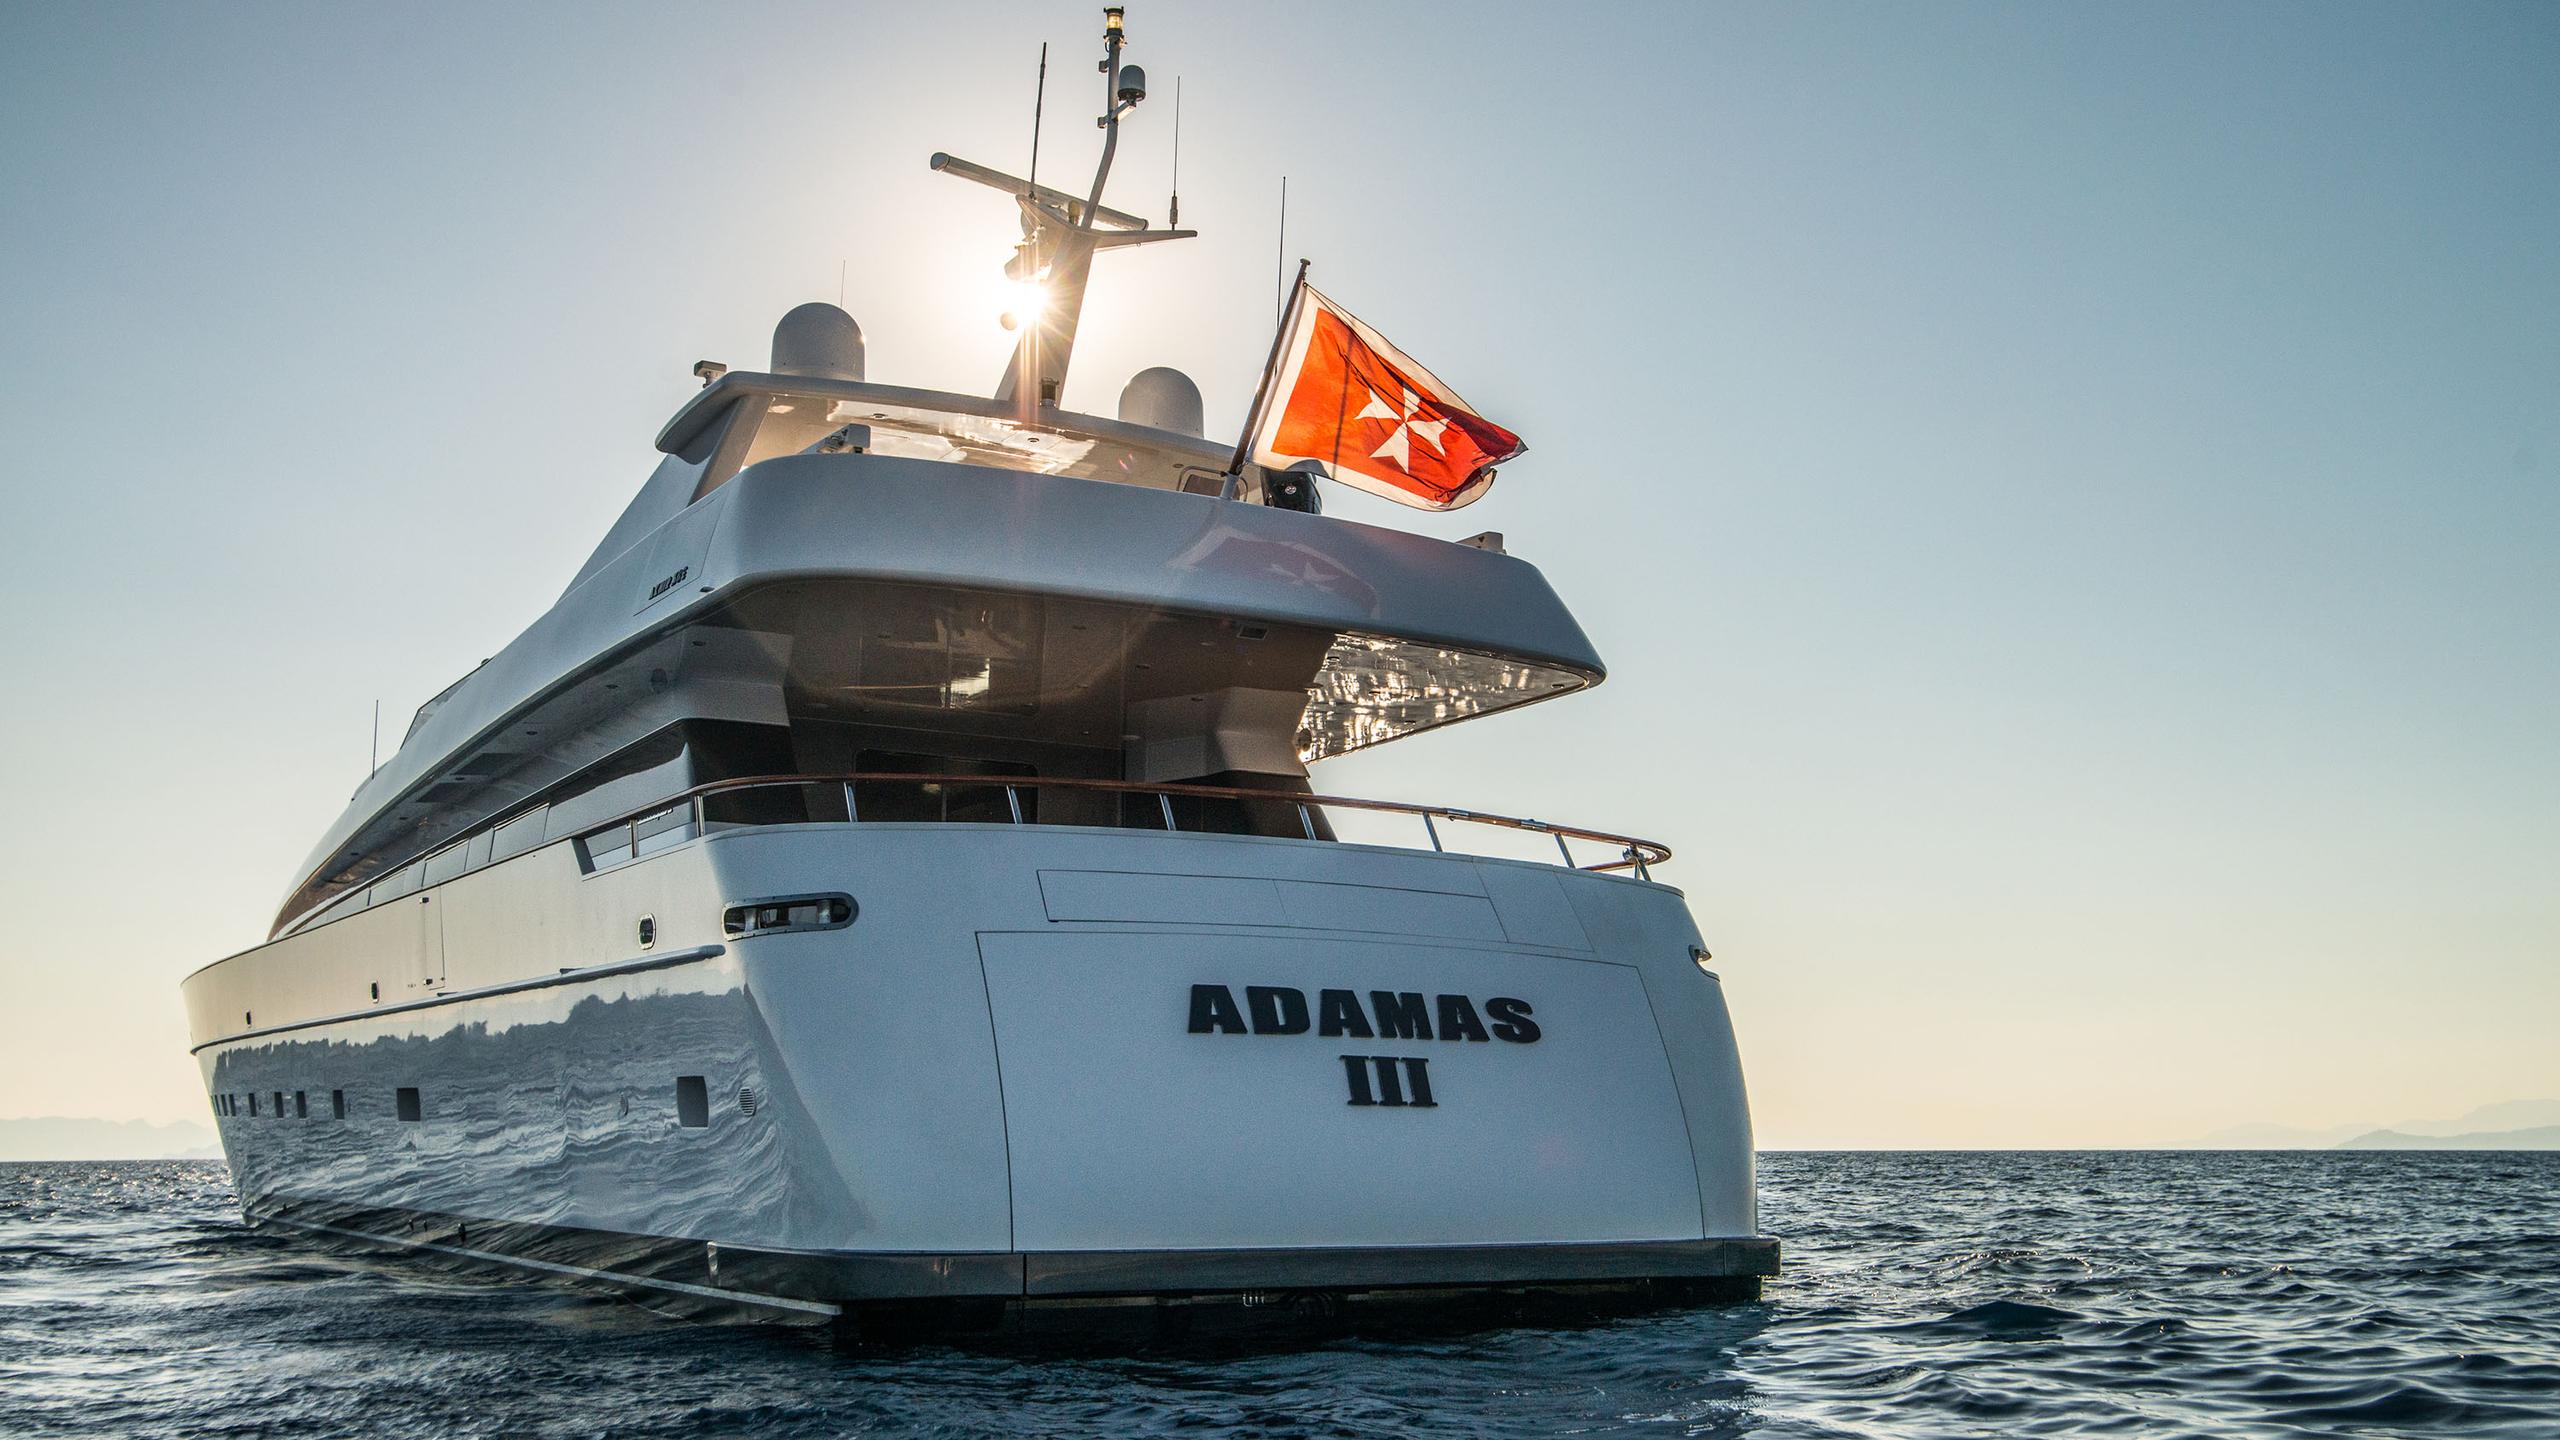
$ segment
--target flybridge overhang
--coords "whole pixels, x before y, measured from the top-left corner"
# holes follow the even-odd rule
[[[1171,779],[1220,769],[1166,769],[1187,746],[1209,751],[1247,730],[1274,750],[1244,768],[1291,766],[1585,688],[1604,674],[1589,640],[1535,567],[1500,552],[1304,513],[1019,468],[822,451],[765,460],[688,505],[703,460],[665,462],[671,517],[596,563],[547,614],[425,712],[397,754],[365,782],[313,856],[277,921],[280,931],[346,891],[528,803],[622,747],[687,716],[791,727],[806,721],[885,726],[1101,751],[1135,778]],[[742,378],[741,399],[767,379],[807,386],[798,376]]]

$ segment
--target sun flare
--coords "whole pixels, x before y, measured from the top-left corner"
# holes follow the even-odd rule
[[[1001,304],[1000,323],[1009,331],[1039,320],[1046,314],[1051,299],[1045,281],[1033,278],[1020,280],[1006,280],[1001,283]]]

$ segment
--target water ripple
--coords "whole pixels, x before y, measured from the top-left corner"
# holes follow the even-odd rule
[[[2560,1155],[2296,1154],[1782,1154],[1763,1157],[1764,1222],[1787,1241],[1789,1272],[1759,1303],[1569,1323],[1111,1349],[1022,1343],[883,1351],[837,1347],[824,1332],[677,1324],[613,1299],[321,1249],[238,1226],[222,1168],[204,1164],[0,1166],[0,1435],[29,1436],[334,1434],[582,1437],[1063,1435],[1304,1436],[1742,1435],[1810,1440],[1984,1436],[2560,1436]]]

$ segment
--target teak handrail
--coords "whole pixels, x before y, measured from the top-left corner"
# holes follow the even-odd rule
[[[1316,835],[1308,807],[1335,807],[1420,816],[1433,851],[1443,850],[1433,818],[1551,835],[1567,867],[1596,872],[1631,870],[1639,879],[1650,879],[1649,869],[1670,859],[1672,850],[1661,842],[1527,818],[1404,802],[1237,787],[1084,778],[900,772],[842,772],[745,777],[711,782],[636,809],[584,833],[590,836],[624,826],[637,855],[638,822],[685,806],[698,830],[704,825],[703,801],[727,792],[784,786],[839,785],[847,787],[847,813],[851,823],[860,823],[850,787],[865,783],[965,785],[1005,790],[1014,823],[1022,824],[1019,790],[1074,789],[1113,793],[1251,801],[1294,805],[1303,829],[1311,840]],[[1587,865],[1575,861],[1567,840],[1594,842],[1615,851],[1615,859]],[[1167,830],[1175,829],[1169,803],[1161,807]]]

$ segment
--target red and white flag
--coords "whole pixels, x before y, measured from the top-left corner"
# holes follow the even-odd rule
[[[1496,467],[1525,452],[1518,436],[1478,416],[1457,394],[1379,334],[1303,282],[1294,296],[1268,395],[1251,440],[1253,462],[1274,470],[1309,460],[1319,462],[1330,477],[1416,508],[1448,511],[1473,502],[1491,486]]]

